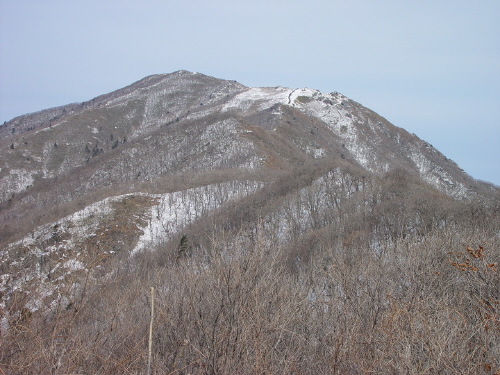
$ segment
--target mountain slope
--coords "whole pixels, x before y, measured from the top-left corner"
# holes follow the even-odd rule
[[[314,158],[339,154],[375,173],[387,172],[397,163],[442,191],[455,196],[464,195],[476,183],[431,146],[399,128],[394,127],[378,115],[337,93],[327,94],[308,89],[294,90],[282,88],[247,88],[234,82],[219,80],[198,74],[182,71],[167,75],[150,76],[128,87],[78,105],[67,106],[51,110],[50,114],[59,113],[48,120],[46,111],[16,118],[1,126],[2,146],[5,156],[0,167],[1,200],[4,201],[36,184],[87,166],[97,156],[112,151],[130,141],[137,147],[128,147],[111,155],[101,156],[121,168],[119,180],[130,181],[141,172],[142,178],[155,178],[160,174],[176,172],[191,168],[202,169],[218,169],[223,164],[239,167],[239,163],[231,161],[230,143],[235,146],[241,158],[248,158],[248,166],[262,165],[268,151],[259,149],[256,138],[264,134],[268,137],[289,136],[291,131],[298,139],[290,138],[294,145],[294,158],[302,158],[301,152]],[[150,154],[151,147],[156,147],[156,152],[166,144],[173,146],[173,150],[161,150],[162,167],[146,165],[141,155]],[[131,166],[124,160],[114,161],[118,158],[136,159],[137,151],[141,167]],[[225,138],[229,139],[227,144],[218,144]],[[255,125],[262,134],[251,130]],[[147,136],[154,135],[154,142]]]
[[[493,246],[497,242],[499,188],[473,179],[425,141],[393,125],[374,112],[340,94],[280,87],[248,88],[238,83],[181,70],[172,74],[152,75],[124,88],[83,103],[68,105],[18,117],[0,127],[0,248],[2,331],[5,335],[25,313],[46,315],[54,306],[70,307],[86,293],[89,283],[106,286],[125,269],[141,277],[139,270],[144,261],[149,272],[186,263],[207,267],[217,253],[232,261],[255,247],[277,251],[289,272],[298,272],[314,262],[329,262],[333,255],[317,255],[327,251],[357,260],[357,252],[389,264],[397,258],[386,259],[382,256],[404,243],[407,249],[418,249],[419,244],[439,238],[438,233],[475,233],[471,228],[481,228],[484,241]],[[448,244],[460,241],[453,237]]]

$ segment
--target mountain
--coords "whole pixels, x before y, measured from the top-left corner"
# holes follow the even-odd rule
[[[71,104],[17,117],[0,126],[0,248],[2,332],[5,337],[19,321],[38,314],[41,320],[58,305],[70,312],[78,299],[82,303],[88,283],[107,285],[125,268],[133,273],[144,267],[149,271],[179,266],[179,262],[210,263],[214,250],[231,258],[257,243],[282,255],[288,271],[298,273],[327,248],[343,249],[343,255],[363,249],[379,255],[405,241],[408,251],[414,251],[427,240],[462,227],[464,233],[480,233],[490,246],[497,246],[499,188],[473,179],[430,144],[392,124],[374,112],[336,92],[326,93],[307,88],[295,89],[280,87],[249,88],[236,82],[180,70],[171,74],[152,75],[124,88],[86,102]],[[57,359],[67,355],[58,351]]]

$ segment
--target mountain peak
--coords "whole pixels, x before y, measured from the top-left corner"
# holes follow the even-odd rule
[[[244,141],[245,146],[229,158],[250,158],[252,165],[266,166],[272,152],[261,147],[257,140],[241,134],[256,134],[256,126],[268,132],[265,137],[286,139],[287,149],[281,164],[294,160],[340,157],[368,171],[379,175],[397,167],[414,174],[442,192],[458,197],[465,197],[477,183],[441,154],[416,137],[394,126],[374,112],[336,92],[326,93],[307,88],[263,87],[249,88],[235,81],[219,79],[202,74],[181,70],[172,73],[150,75],[130,85],[86,102],[66,105],[15,118],[0,128],[0,133],[7,160],[13,159],[2,166],[0,183],[3,188],[2,200],[8,199],[11,195],[25,191],[27,185],[23,181],[42,181],[84,166],[91,160],[108,150],[113,150],[125,142],[144,142],[145,137],[166,131],[179,133],[192,126],[198,133],[214,127],[221,130],[216,139],[212,136],[204,136],[213,145],[228,142],[234,146]],[[200,139],[195,137],[185,146],[190,149],[199,147]],[[53,154],[58,154],[59,163],[53,165],[47,161],[53,158]],[[199,158],[207,160],[204,165],[211,159],[200,150]],[[219,149],[216,154],[225,160],[223,149]],[[229,134],[234,134],[233,141],[225,140]],[[236,154],[248,148],[246,156]],[[200,169],[196,164],[196,157],[191,168]],[[159,174],[177,172],[167,169]],[[55,149],[55,144],[65,147]]]

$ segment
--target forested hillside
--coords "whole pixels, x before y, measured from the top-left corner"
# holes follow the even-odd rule
[[[183,71],[149,77],[129,86],[91,100],[15,118],[0,127],[0,304],[1,324],[0,371],[6,374],[144,374],[150,358],[152,374],[436,374],[500,374],[500,188],[471,178],[430,144],[386,121],[383,117],[338,93],[323,93],[312,89],[248,88],[238,83]],[[148,337],[151,320],[151,286],[155,293],[151,355],[148,359]]]

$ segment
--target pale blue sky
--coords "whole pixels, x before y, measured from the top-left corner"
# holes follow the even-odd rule
[[[181,69],[199,72],[220,78],[233,79],[248,86],[310,87],[326,92],[337,91],[375,111],[396,125],[418,135],[456,162],[473,177],[500,185],[500,0],[345,0],[341,1],[301,0],[231,0],[136,0],[0,0],[0,123],[16,116],[50,107],[84,101],[127,85],[150,74],[171,72]]]

